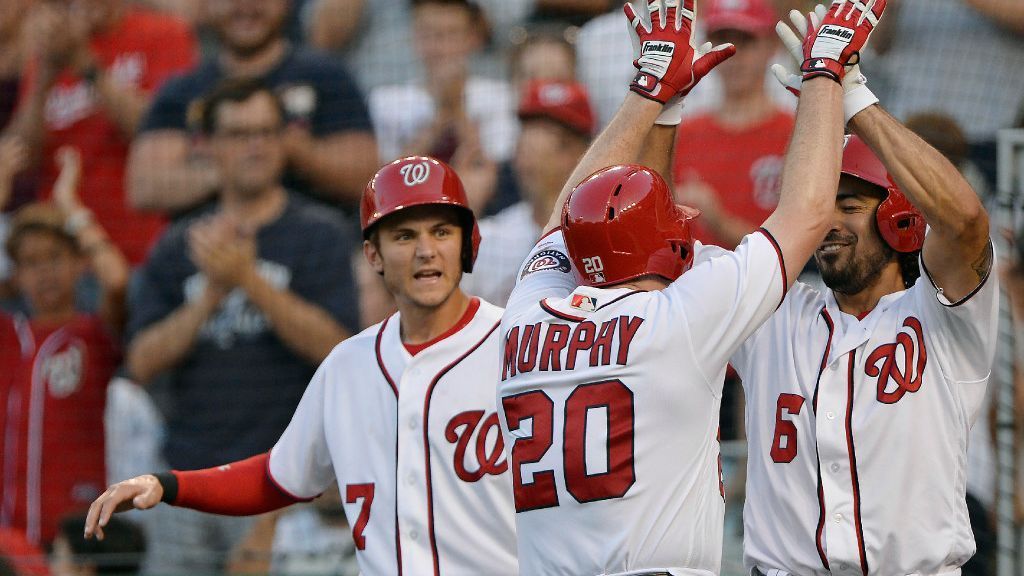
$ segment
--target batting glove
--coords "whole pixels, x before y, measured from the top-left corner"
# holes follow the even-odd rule
[[[692,67],[692,78],[690,83],[681,89],[679,93],[667,102],[664,109],[657,119],[655,123],[661,125],[677,125],[681,122],[684,98],[697,84],[700,80],[719,64],[735,54],[737,49],[730,43],[714,46],[709,41],[698,48],[694,53],[694,61]]]
[[[813,27],[813,32],[806,34],[803,44],[803,58],[801,68],[804,80],[822,75],[841,83],[847,65],[858,64],[860,51],[866,43],[883,12],[886,5],[886,0],[834,0],[826,13],[820,20],[820,26]]]
[[[827,10],[824,5],[819,5],[806,17],[796,9],[790,13],[791,27],[780,21],[776,26],[776,31],[780,39],[797,64],[802,63],[804,56],[803,47],[807,36],[819,28]],[[855,114],[880,101],[867,86],[867,79],[861,72],[858,63],[845,67],[842,81],[844,118],[847,124]],[[772,70],[777,80],[789,91],[799,97],[803,78],[781,64],[773,64]]]
[[[624,11],[627,17],[635,55],[634,66],[639,70],[630,87],[631,90],[644,97],[664,104],[678,94],[682,88],[691,84],[693,79],[694,48],[691,44],[691,38],[694,15],[694,0],[650,0],[647,6],[646,19],[637,14],[631,4],[625,4]]]

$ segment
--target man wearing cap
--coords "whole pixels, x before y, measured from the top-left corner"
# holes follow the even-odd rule
[[[476,271],[463,277],[462,288],[467,292],[503,306],[516,283],[516,272],[540,235],[542,225],[547,221],[559,191],[589,144],[595,125],[595,120],[586,90],[583,84],[541,80],[529,83],[525,88],[518,111],[522,128],[510,169],[520,190],[521,201],[480,222],[483,239]]]
[[[768,90],[766,73],[779,45],[774,32],[777,17],[768,0],[711,0],[701,5],[702,15],[709,41],[715,44],[732,43],[738,48],[736,56],[723,63],[718,74],[722,92],[714,108],[686,120],[680,125],[673,168],[679,202],[702,209],[702,216],[695,229],[696,239],[732,250],[744,236],[757,228],[773,210],[778,202],[781,171],[787,144],[794,125],[794,116],[776,101]]]

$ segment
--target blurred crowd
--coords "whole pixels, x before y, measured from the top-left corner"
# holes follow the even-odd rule
[[[102,543],[81,538],[81,511],[112,481],[155,470],[204,468],[268,451],[283,430],[316,367],[339,341],[385,318],[395,310],[382,281],[365,263],[356,221],[363,188],[379,166],[406,155],[430,155],[452,164],[464,182],[483,235],[476,271],[462,280],[465,291],[503,306],[565,179],[629,88],[631,50],[619,0],[4,0],[0,18],[0,424],[0,574],[252,573],[341,574],[351,569],[351,545],[336,494],[306,507],[254,519],[220,517],[164,506],[144,518],[130,515]],[[1001,0],[890,0],[890,8],[869,49],[876,53],[864,71],[884,106],[953,161],[986,200],[995,192],[997,130],[1021,126],[1024,103],[1024,7]],[[814,3],[801,0],[697,0],[701,34],[714,43],[732,42],[739,51],[687,98],[673,169],[678,201],[702,210],[697,239],[732,249],[774,209],[796,101],[771,75],[770,65],[789,61],[773,30],[791,9],[808,10]],[[970,489],[981,562],[990,554],[995,471],[989,421],[973,431]],[[1002,269],[1017,321],[1024,322],[1024,267],[1011,249]],[[742,397],[734,381],[723,403],[723,440],[743,438]],[[726,472],[732,494],[743,491],[741,467]]]

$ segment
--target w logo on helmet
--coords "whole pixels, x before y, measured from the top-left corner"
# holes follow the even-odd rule
[[[409,187],[424,183],[428,180],[430,173],[430,167],[429,163],[424,161],[418,163],[405,165],[400,168],[400,173],[403,177],[405,185]]]

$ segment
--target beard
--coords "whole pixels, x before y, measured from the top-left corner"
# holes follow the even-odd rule
[[[882,269],[893,259],[895,252],[883,242],[879,242],[879,249],[858,254],[856,250],[858,242],[857,237],[851,235],[845,237],[838,234],[829,234],[824,242],[837,241],[848,242],[848,248],[837,254],[822,255],[816,251],[814,258],[824,283],[829,288],[838,293],[849,295],[857,294],[869,287],[879,276]]]

